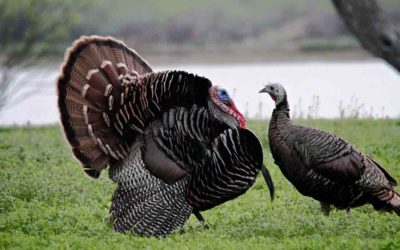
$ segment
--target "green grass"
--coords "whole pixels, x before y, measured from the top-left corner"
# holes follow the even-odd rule
[[[264,161],[272,174],[276,187],[276,200],[270,203],[268,191],[260,176],[254,186],[244,195],[204,213],[205,218],[213,226],[209,229],[204,229],[193,215],[183,229],[166,238],[140,238],[122,234],[114,233],[107,222],[111,196],[116,186],[109,180],[105,172],[99,180],[92,180],[84,176],[79,164],[74,160],[59,128],[55,127],[35,128],[0,128],[0,249],[18,248],[25,249],[31,248],[104,249],[130,249],[134,248],[159,249],[169,248],[188,249],[375,249],[400,249],[400,220],[395,214],[379,213],[374,211],[370,205],[352,210],[350,214],[340,211],[334,210],[329,217],[324,217],[320,211],[318,202],[300,195],[283,176],[278,168],[273,163],[266,138],[266,122],[252,122],[248,125],[263,141],[265,156]],[[361,121],[357,120],[307,120],[297,122],[330,131],[342,136],[365,152],[375,157],[396,179],[400,180],[400,120]]]

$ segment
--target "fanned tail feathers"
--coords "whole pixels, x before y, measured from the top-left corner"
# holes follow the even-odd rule
[[[62,122],[66,136],[72,147],[73,153],[81,162],[85,168],[85,172],[90,176],[96,178],[100,175],[100,171],[112,160],[118,160],[126,156],[130,146],[120,138],[121,134],[120,127],[114,125],[119,124],[121,119],[126,119],[125,114],[110,114],[120,101],[121,87],[125,82],[131,82],[139,76],[151,72],[151,67],[134,51],[128,48],[125,44],[110,37],[102,37],[92,36],[90,37],[82,37],[75,42],[66,54],[65,62],[61,69],[62,73],[58,81],[58,101]]]
[[[194,104],[201,106],[206,106],[211,82],[205,78],[181,71],[173,71],[154,73],[148,64],[134,51],[128,48],[121,42],[109,37],[93,37],[83,37],[75,42],[66,55],[66,61],[63,65],[61,75],[58,81],[58,101],[62,123],[67,138],[72,147],[73,153],[83,165],[87,174],[92,177],[97,178],[102,170],[111,163],[123,160],[128,154],[130,147],[137,136],[144,133],[145,129],[151,121],[160,117],[163,112],[176,106],[181,106],[189,108]]]

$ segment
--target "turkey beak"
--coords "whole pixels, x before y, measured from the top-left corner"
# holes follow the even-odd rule
[[[257,93],[269,93],[268,88],[268,86],[266,86]]]
[[[269,85],[265,86],[264,88],[259,91],[259,93],[268,93],[274,101],[276,101],[276,97],[272,90],[271,89]]]

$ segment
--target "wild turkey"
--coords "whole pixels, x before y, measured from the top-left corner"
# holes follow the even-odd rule
[[[271,152],[276,163],[280,168],[285,177],[293,184],[300,193],[320,201],[322,211],[328,216],[331,204],[340,209],[348,209],[370,203],[377,210],[395,211],[400,216],[400,196],[395,192],[394,188],[398,183],[376,162],[369,156],[364,154],[344,140],[337,136],[317,129],[300,126],[293,124],[289,116],[289,108],[285,89],[279,84],[271,84],[264,87],[260,92],[268,93],[275,102],[276,106],[272,114],[268,134]]]
[[[68,141],[76,158],[82,163],[84,170],[90,177],[98,178],[102,170],[109,166],[109,177],[119,185],[112,198],[110,217],[114,230],[121,232],[130,231],[136,235],[147,236],[164,236],[185,223],[192,211],[200,220],[204,220],[199,212],[206,210],[239,196],[249,189],[261,168],[273,197],[273,184],[268,172],[262,164],[263,157],[261,145],[253,133],[246,129],[246,120],[237,109],[225,90],[212,85],[208,79],[181,71],[153,72],[149,64],[134,51],[121,42],[109,37],[83,37],[76,41],[66,54],[66,57],[58,83],[58,101],[62,124]]]

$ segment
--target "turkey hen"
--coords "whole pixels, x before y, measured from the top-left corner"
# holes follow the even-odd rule
[[[320,201],[322,211],[328,216],[332,205],[339,209],[348,209],[370,203],[377,210],[395,211],[400,216],[400,196],[395,192],[394,188],[398,183],[376,162],[369,156],[364,154],[341,138],[332,134],[316,129],[300,126],[293,124],[289,116],[289,108],[285,89],[279,84],[270,84],[263,88],[259,93],[268,93],[275,102],[276,107],[273,111],[269,127],[269,138],[270,148],[275,162],[280,168],[285,177],[293,184],[300,193]]]
[[[61,75],[58,81],[58,103],[65,135],[72,148],[73,153],[83,166],[85,173],[91,177],[98,178],[102,170],[109,166],[109,177],[119,185],[113,195],[110,211],[110,219],[116,232],[129,232],[142,236],[164,236],[185,223],[192,212],[200,220],[204,220],[200,212],[228,201],[246,192],[254,182],[257,175],[261,169],[273,196],[273,184],[268,172],[262,164],[263,155],[261,145],[253,133],[246,129],[246,121],[225,90],[212,85],[208,79],[181,71],[154,72],[147,62],[134,51],[121,42],[109,37],[90,36],[78,39],[67,52]]]

